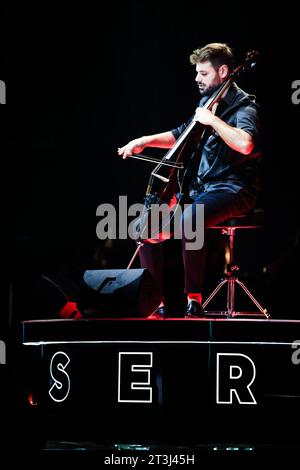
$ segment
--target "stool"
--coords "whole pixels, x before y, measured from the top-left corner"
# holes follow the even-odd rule
[[[225,284],[227,284],[227,311],[214,312],[204,310],[205,314],[217,316],[222,315],[232,318],[238,316],[245,316],[271,318],[267,311],[255,298],[243,282],[238,279],[237,272],[239,270],[239,266],[233,261],[234,257],[234,237],[237,229],[255,229],[263,227],[263,221],[264,211],[260,209],[254,209],[242,215],[229,219],[215,226],[209,228],[214,229],[221,230],[221,233],[227,235],[229,238],[229,262],[227,265],[225,277],[221,279],[217,286],[209,296],[203,303],[203,308],[205,308]],[[245,292],[258,309],[258,311],[244,312],[237,312],[235,309],[235,289],[236,283]]]

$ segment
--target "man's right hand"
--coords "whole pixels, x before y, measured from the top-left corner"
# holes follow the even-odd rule
[[[141,153],[145,147],[146,146],[143,142],[143,138],[139,138],[131,141],[124,146],[120,148],[118,148],[118,155],[122,156],[123,159],[125,159],[134,153],[137,154]]]

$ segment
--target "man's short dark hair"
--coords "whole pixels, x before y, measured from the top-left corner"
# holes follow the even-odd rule
[[[210,61],[214,68],[217,69],[222,65],[227,65],[230,72],[234,69],[234,58],[233,51],[231,47],[224,43],[211,43],[201,48],[195,49],[190,56],[190,60],[191,64],[196,65],[194,64]]]

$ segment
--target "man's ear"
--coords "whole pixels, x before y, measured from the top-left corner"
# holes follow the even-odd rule
[[[228,65],[224,64],[220,66],[218,70],[219,78],[221,79],[225,79],[229,73]]]

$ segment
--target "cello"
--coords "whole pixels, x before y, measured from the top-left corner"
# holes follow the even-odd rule
[[[173,146],[161,160],[150,157],[140,154],[134,154],[130,157],[148,161],[159,162],[151,172],[146,191],[143,208],[140,217],[134,222],[134,237],[137,242],[138,247],[129,265],[131,265],[140,247],[145,243],[150,244],[160,243],[170,238],[173,232],[170,225],[175,221],[177,210],[180,206],[186,189],[190,165],[195,156],[195,151],[197,147],[204,139],[208,127],[192,119],[189,124]],[[244,63],[238,66],[228,75],[224,81],[205,103],[203,107],[214,113],[220,100],[226,95],[236,76],[256,66],[258,54],[255,50],[247,53],[246,58]]]

